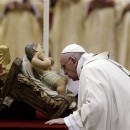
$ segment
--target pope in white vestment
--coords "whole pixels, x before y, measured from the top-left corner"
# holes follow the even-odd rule
[[[68,126],[69,130],[130,130],[130,72],[127,70],[122,66],[114,61],[113,61],[109,59],[109,55],[108,51],[97,55],[85,53],[82,55],[78,62],[77,68],[77,72],[79,79],[78,103],[78,110],[76,111],[72,114],[67,117],[64,118],[64,123]],[[73,46],[71,46],[70,50],[72,51]],[[75,51],[76,53],[76,48]],[[69,62],[68,65],[70,64]]]
[[[84,63],[83,68],[82,70],[78,70],[80,79],[79,84],[79,91],[78,106],[78,110],[68,117],[64,119],[70,130],[74,127],[74,129],[72,130],[75,130],[75,126],[76,124],[78,128],[82,130],[129,130],[130,128],[130,77],[114,64],[109,61],[107,55],[103,54],[98,55],[94,57],[91,57],[85,60],[85,63],[82,60],[88,54],[84,54],[81,59],[82,65]]]

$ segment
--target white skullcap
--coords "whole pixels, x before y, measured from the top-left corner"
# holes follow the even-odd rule
[[[69,45],[63,49],[62,53],[76,52],[86,52],[82,46],[75,44],[71,44]]]

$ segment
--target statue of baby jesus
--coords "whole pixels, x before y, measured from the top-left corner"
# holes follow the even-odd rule
[[[28,44],[25,48],[25,50],[26,56],[31,63],[33,68],[36,72],[41,75],[41,80],[52,90],[53,90],[57,91],[59,95],[61,95],[65,96],[67,94],[66,89],[66,85],[68,80],[63,76],[59,74],[59,72],[55,70],[53,66],[54,64],[54,60],[50,57],[46,56],[40,44],[30,43],[32,44]]]

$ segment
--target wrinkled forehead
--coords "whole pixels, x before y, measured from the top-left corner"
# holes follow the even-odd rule
[[[69,57],[72,56],[72,53],[62,53],[61,56],[61,58],[65,58],[64,59]]]
[[[67,61],[69,58],[74,56],[74,54],[72,53],[62,53],[61,56],[60,61],[63,62]]]
[[[66,62],[67,56],[68,58],[67,54],[61,54],[60,59],[60,61],[62,64],[65,60]]]

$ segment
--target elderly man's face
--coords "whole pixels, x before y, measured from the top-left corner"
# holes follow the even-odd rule
[[[77,67],[78,61],[73,57],[67,56],[67,54],[62,54],[61,57],[60,61],[61,65],[61,69],[64,71],[65,75],[66,75],[71,79],[75,81],[79,79],[77,73],[76,69]]]

